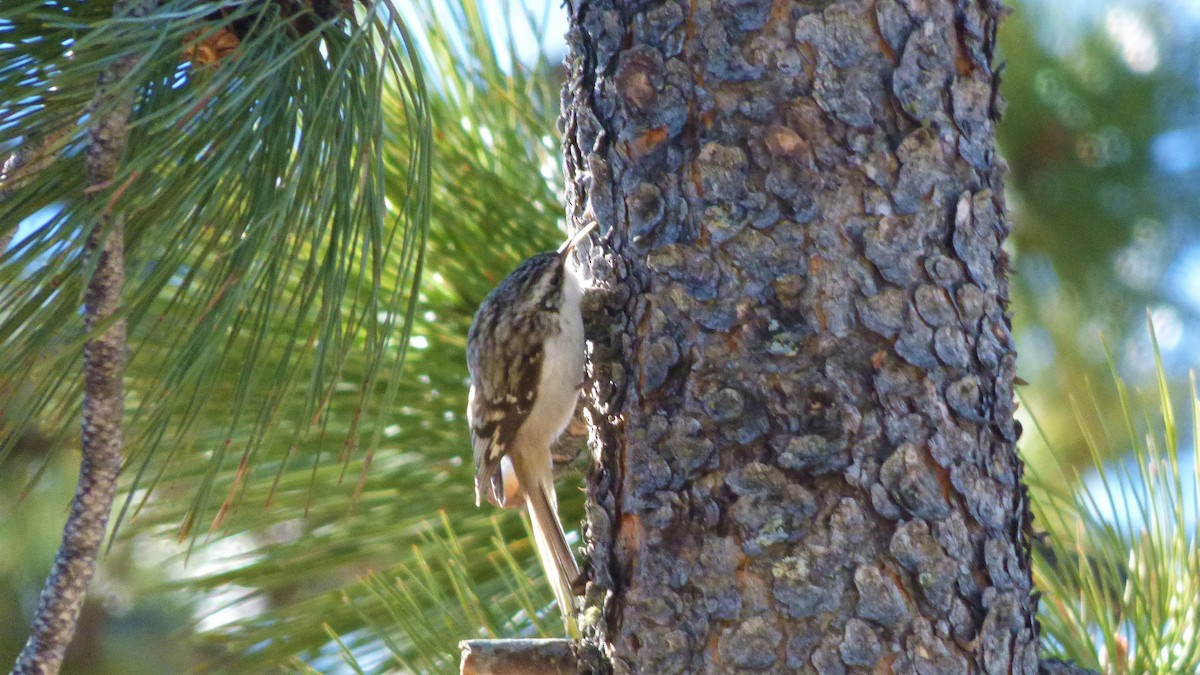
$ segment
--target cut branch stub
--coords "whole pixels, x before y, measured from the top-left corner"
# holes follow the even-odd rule
[[[572,675],[580,670],[574,642],[564,639],[504,639],[500,640],[476,640],[460,642],[462,657],[460,664],[460,675]]]

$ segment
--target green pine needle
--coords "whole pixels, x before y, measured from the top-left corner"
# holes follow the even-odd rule
[[[1153,394],[1134,397],[1113,370],[1127,436],[1116,441],[1130,453],[1129,461],[1104,461],[1112,448],[1098,417],[1076,406],[1076,415],[1093,461],[1099,485],[1096,489],[1077,479],[1065,483],[1079,486],[1072,494],[1061,493],[1061,482],[1031,473],[1031,503],[1036,523],[1045,528],[1044,545],[1034,548],[1034,580],[1043,593],[1040,616],[1046,653],[1106,673],[1179,673],[1200,671],[1200,616],[1195,603],[1200,594],[1200,544],[1196,495],[1200,494],[1200,474],[1182,475],[1179,464],[1179,434],[1170,385],[1155,343],[1156,375]],[[1193,421],[1192,446],[1193,463],[1200,441],[1200,402],[1192,373],[1188,401]]]

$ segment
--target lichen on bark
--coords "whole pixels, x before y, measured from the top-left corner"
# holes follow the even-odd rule
[[[1036,601],[1031,593],[1027,509],[1017,456],[1012,388],[1016,357],[1009,329],[1003,165],[994,148],[998,76],[991,64],[1000,5],[992,0],[951,2],[754,0],[640,3],[577,0],[570,2],[569,67],[561,125],[565,136],[569,215],[579,225],[599,220],[606,245],[591,261],[604,299],[591,321],[591,410],[602,421],[588,488],[589,638],[606,650],[616,672],[866,672],[886,664],[893,672],[1036,672]]]

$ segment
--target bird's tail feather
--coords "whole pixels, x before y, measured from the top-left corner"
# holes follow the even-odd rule
[[[580,574],[557,513],[555,489],[551,479],[524,486],[537,551],[563,616],[568,632],[573,631],[575,608],[575,594],[571,586]]]

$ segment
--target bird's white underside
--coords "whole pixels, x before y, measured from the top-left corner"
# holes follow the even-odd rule
[[[509,446],[505,448],[493,440],[489,452],[507,451],[500,464],[502,493],[501,498],[505,504],[515,503],[521,488],[510,455],[516,448],[526,448],[526,459],[542,455],[548,470],[552,470],[552,459],[549,448],[570,422],[576,408],[584,372],[584,341],[581,311],[582,283],[574,266],[567,264],[564,271],[562,307],[559,316],[559,331],[546,341],[543,349],[542,364],[536,398],[529,414]],[[471,387],[468,409],[474,410],[473,399],[477,392]]]
[[[559,315],[560,331],[548,339],[544,347],[538,394],[530,414],[518,433],[517,443],[526,447],[549,448],[570,422],[575,410],[583,377],[584,359],[584,338],[580,305],[582,292],[580,280],[572,265],[567,264],[564,271],[563,302]],[[550,461],[548,451],[545,458]]]

